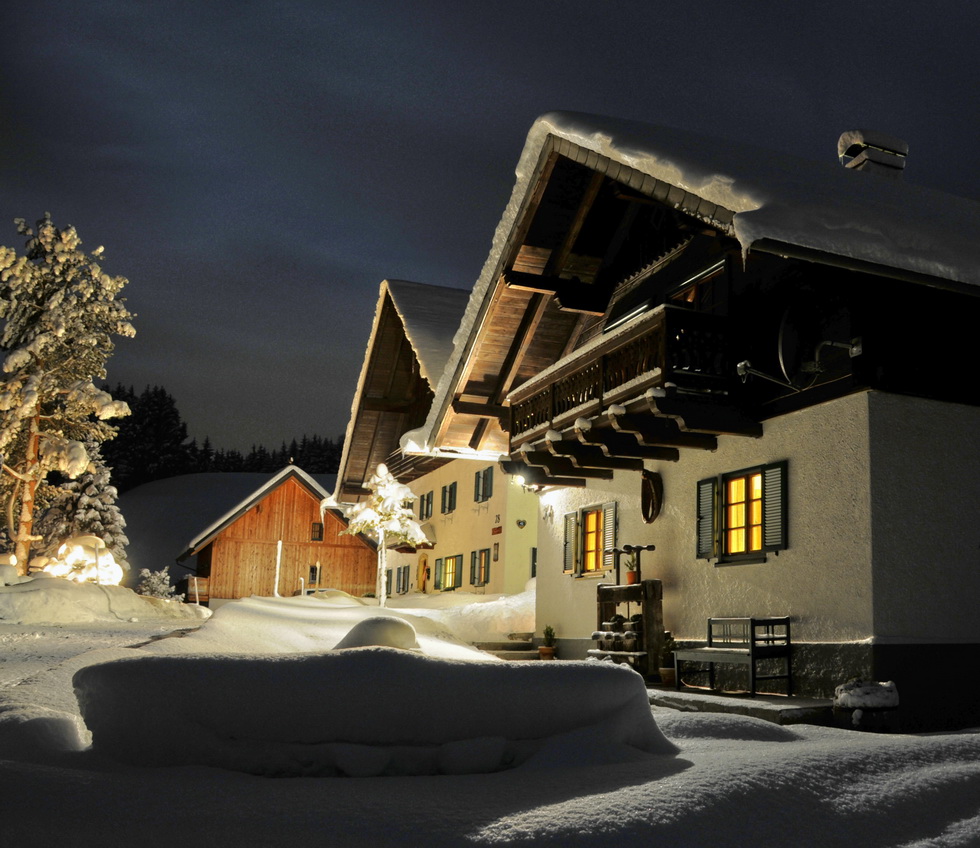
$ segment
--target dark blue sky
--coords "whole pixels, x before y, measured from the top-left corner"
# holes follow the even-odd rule
[[[0,244],[22,247],[11,220],[50,211],[59,225],[75,224],[89,249],[105,244],[107,271],[130,278],[127,297],[137,315],[137,339],[123,342],[109,365],[109,382],[163,385],[174,395],[193,435],[227,449],[314,433],[335,437],[344,430],[380,281],[388,276],[469,289],[478,274],[509,192],[525,134],[536,116],[553,108],[586,111],[669,125],[832,161],[840,131],[867,126],[900,136],[911,144],[907,180],[980,199],[980,174],[976,168],[979,7],[971,3],[766,2],[677,4],[645,0],[493,0],[235,2],[54,0],[4,8],[0,57]]]

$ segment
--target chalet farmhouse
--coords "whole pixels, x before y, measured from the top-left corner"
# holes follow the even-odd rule
[[[197,535],[178,557],[178,563],[195,556],[199,592],[206,592],[213,607],[218,602],[256,595],[296,595],[304,588],[339,589],[358,596],[374,591],[376,575],[376,545],[360,535],[339,535],[348,525],[341,511],[328,508],[321,517],[320,502],[329,495],[315,479],[298,467],[290,465],[279,472]],[[193,583],[188,590],[188,600],[195,600]]]
[[[424,422],[401,439],[406,454],[429,459],[466,459],[473,468],[502,459],[498,467],[539,492],[537,622],[556,628],[561,657],[584,656],[596,623],[597,585],[615,578],[610,547],[654,545],[642,558],[642,577],[662,580],[664,624],[680,643],[703,641],[708,617],[789,615],[793,632],[794,692],[824,696],[854,675],[897,681],[904,715],[921,726],[980,720],[980,709],[961,685],[962,672],[980,659],[980,527],[976,520],[980,491],[980,387],[975,329],[980,323],[980,205],[908,184],[902,176],[908,147],[898,140],[868,132],[845,133],[838,148],[843,164],[818,163],[657,127],[571,113],[550,113],[533,124],[518,167],[516,184]]]
[[[470,296],[469,291],[388,279],[381,284],[374,320],[352,407],[337,482],[335,502],[357,500],[367,494],[366,482],[381,462],[387,464],[391,472],[416,493],[415,513],[431,544],[418,550],[404,547],[388,552],[388,591],[392,594],[460,590],[488,593],[521,591],[532,572],[536,542],[537,498],[501,474],[494,457],[477,463],[453,457],[401,455],[399,440],[404,433],[421,425],[430,410],[436,385],[453,350],[453,339]]]

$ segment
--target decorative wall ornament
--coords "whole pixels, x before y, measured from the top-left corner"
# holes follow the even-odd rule
[[[660,514],[663,506],[664,492],[662,476],[658,473],[645,470],[641,471],[641,512],[644,523],[652,524]]]

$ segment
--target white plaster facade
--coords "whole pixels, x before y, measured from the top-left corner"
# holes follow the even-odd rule
[[[411,565],[409,591],[417,591],[419,557],[425,556],[431,571],[426,592],[434,592],[435,562],[439,557],[463,555],[462,585],[456,590],[485,594],[522,592],[531,575],[532,551],[537,545],[538,507],[537,496],[528,492],[489,461],[455,460],[411,482],[409,486],[419,498],[432,491],[432,516],[423,522],[423,527],[435,540],[434,548],[414,554],[389,554],[389,568]],[[490,579],[485,586],[473,586],[470,581],[471,552],[487,549],[491,550]],[[492,496],[484,502],[475,502],[475,473],[493,467]],[[456,482],[456,508],[448,513],[441,513],[441,490]],[[413,507],[418,517],[419,502],[417,498]]]
[[[980,592],[980,535],[975,512],[980,499],[980,462],[974,438],[980,427],[980,409],[865,391],[766,421],[763,438],[719,437],[716,452],[684,450],[678,463],[646,463],[664,478],[664,506],[661,516],[650,526],[641,519],[639,474],[619,471],[610,483],[591,483],[587,488],[552,490],[541,495],[537,608],[538,630],[550,623],[562,639],[588,639],[595,625],[596,582],[613,580],[611,572],[579,578],[563,573],[563,515],[580,507],[618,501],[618,544],[656,544],[656,552],[642,554],[642,577],[663,580],[665,626],[677,639],[703,640],[708,616],[792,615],[794,642],[845,643],[891,639],[905,642],[935,639],[980,643],[980,622],[972,611]],[[696,557],[696,485],[703,478],[783,460],[787,460],[788,547],[759,564],[722,565]]]

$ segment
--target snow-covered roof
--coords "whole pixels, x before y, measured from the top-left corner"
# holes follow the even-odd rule
[[[434,390],[438,381],[453,350],[453,338],[465,310],[470,294],[469,290],[443,287],[400,280],[387,280],[382,285],[382,299],[386,288],[404,326],[406,334],[419,363],[421,374]]]
[[[454,337],[459,327],[471,295],[470,291],[401,280],[384,280],[381,284],[371,329],[352,403],[338,475],[336,497],[340,500],[340,489],[348,475],[348,468],[354,443],[353,435],[358,425],[358,417],[371,369],[372,354],[378,344],[385,304],[389,297],[400,319],[419,366],[420,373],[434,392],[441,376],[453,351]]]
[[[538,118],[530,130],[517,167],[514,190],[493,237],[491,251],[475,285],[454,341],[454,351],[444,371],[426,425],[403,436],[402,445],[411,451],[438,451],[432,439],[446,410],[469,347],[468,343],[487,307],[487,299],[498,279],[512,232],[535,185],[542,156],[557,139],[591,153],[585,164],[596,167],[625,166],[678,189],[679,196],[703,200],[706,207],[730,218],[729,233],[737,238],[745,252],[763,247],[769,252],[797,248],[813,259],[846,264],[882,274],[955,285],[980,286],[980,203],[908,183],[905,179],[844,168],[831,158],[825,162],[803,159],[746,144],[643,123],[573,112],[550,112]]]
[[[309,490],[312,495],[321,501],[329,496],[328,491],[310,475],[295,465],[288,465],[236,504],[191,540],[182,553],[178,556],[178,560],[182,560],[194,554],[208,543],[224,529],[288,479],[292,478]]]

